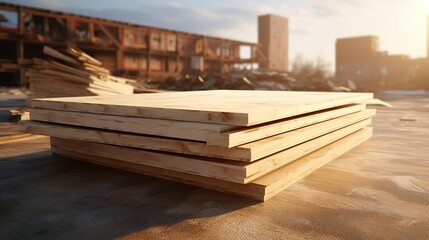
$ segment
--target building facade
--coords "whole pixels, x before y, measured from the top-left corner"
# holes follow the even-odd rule
[[[357,37],[337,39],[336,44],[336,76],[338,80],[343,81],[351,80],[356,83],[358,88],[362,89],[362,88],[370,86],[374,84],[373,78],[376,74],[376,61],[378,53],[379,41],[376,36],[360,36],[362,37]]]
[[[380,89],[421,89],[428,88],[429,78],[429,62],[428,58],[413,59],[406,55],[392,55],[387,52],[379,50],[379,39],[375,36],[359,36],[361,37],[342,38],[336,40],[336,79],[340,82],[344,82],[351,80],[356,84],[359,90],[366,91],[372,91]]]
[[[260,66],[263,69],[269,69],[281,71],[288,71],[288,66],[289,62],[288,55],[288,49],[289,45],[288,36],[288,19],[284,17],[273,15],[268,15],[258,16],[258,42],[262,51],[262,55],[266,57],[265,61],[261,61]]]
[[[265,16],[259,19],[267,19],[267,23],[259,27],[259,34],[264,34],[268,36],[260,36],[260,44],[233,40],[165,29],[73,14],[5,3],[0,3],[0,13],[6,13],[6,16],[14,15],[16,25],[0,26],[0,63],[16,62],[17,59],[41,58],[45,57],[42,51],[44,45],[58,48],[77,47],[101,61],[106,68],[118,74],[130,77],[137,76],[164,76],[175,73],[187,73],[195,71],[208,72],[221,72],[230,71],[234,66],[242,64],[256,65],[282,71],[287,70],[288,59],[287,54],[287,19],[275,16]],[[240,51],[242,47],[250,49],[250,56],[242,57]],[[0,75],[10,70],[0,68]],[[25,79],[21,76],[20,81],[21,85],[25,85]]]

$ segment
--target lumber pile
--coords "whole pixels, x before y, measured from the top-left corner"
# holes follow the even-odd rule
[[[18,60],[18,64],[24,69],[25,76],[28,80],[30,89],[32,93],[29,98],[49,97],[88,96],[124,94],[133,94],[133,88],[130,84],[136,81],[112,76],[108,70],[102,67],[102,63],[83,52],[74,48],[69,48],[65,51],[61,52],[47,46],[45,46],[42,51],[49,57],[45,59],[32,58],[34,59],[24,59]]]
[[[195,185],[265,201],[315,170],[371,137],[372,129],[368,127],[376,110],[366,109],[365,102],[373,98],[371,93],[347,93],[218,90],[212,91],[172,92],[145,94],[123,95],[120,99],[109,96],[34,99],[30,111],[30,121],[20,121],[20,128],[22,132],[51,136],[52,152],[64,156],[94,163]]]
[[[49,97],[86,96],[129,94],[134,93],[134,85],[138,83],[134,80],[112,76],[107,69],[103,68],[102,63],[80,50],[73,48],[69,48],[62,52],[49,47],[45,46],[42,51],[47,55],[47,59],[32,58],[34,59],[19,59],[17,63],[5,63],[1,65],[4,68],[12,70],[23,70],[23,73],[28,80],[30,91],[26,94],[29,101],[34,98]],[[10,112],[13,119],[22,120],[27,119],[28,114],[25,109]],[[144,89],[140,92],[145,92]]]

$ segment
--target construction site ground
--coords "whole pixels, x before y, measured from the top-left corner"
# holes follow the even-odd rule
[[[2,239],[110,239],[114,238],[135,239],[287,239],[429,239],[429,94],[423,93],[408,95],[399,94],[376,96],[392,104],[393,108],[377,107],[378,111],[373,124],[375,134],[370,140],[343,156],[333,161],[264,203],[205,189],[55,156],[49,152],[49,137],[32,137],[16,138],[0,144],[0,235]],[[0,95],[0,132],[2,136],[18,134],[16,123],[11,122],[7,109],[24,106],[25,99],[7,95]]]

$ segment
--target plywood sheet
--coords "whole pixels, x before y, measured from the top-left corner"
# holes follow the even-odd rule
[[[304,92],[270,91],[221,90],[211,91],[171,92],[114,96],[81,97],[32,100],[32,108],[39,108],[97,113],[153,118],[215,123],[230,125],[249,126],[315,111],[348,104],[361,102],[373,98],[373,93],[344,93],[322,92]]]
[[[366,110],[309,126],[284,133],[246,144],[231,148],[207,145],[203,142],[190,141],[166,138],[152,137],[149,136],[103,130],[97,130],[89,128],[79,128],[65,125],[45,124],[39,122],[25,121],[20,121],[20,131],[37,134],[43,134],[55,137],[83,140],[116,145],[147,149],[211,157],[250,162],[257,160],[301,143],[355,123],[370,118],[375,114],[375,110]]]
[[[123,161],[138,163],[144,165],[161,168],[224,180],[244,184],[262,176],[303,156],[337,140],[361,129],[369,125],[370,121],[366,120],[301,144],[282,151],[252,163],[244,163],[233,161],[200,157],[196,157],[187,155],[170,154],[162,152],[156,152],[89,142],[75,140],[52,138],[51,141],[52,146],[75,151],[81,153],[87,153],[95,155],[117,159]]]
[[[340,117],[349,114],[364,110],[366,105],[361,104],[359,105],[350,105],[318,111],[283,119],[276,121],[244,128],[240,128],[222,132],[220,133],[212,133],[208,134],[206,142],[210,145],[228,147],[234,147],[254,141],[269,137],[303,127]]]
[[[248,184],[241,184],[215,179],[184,173],[154,167],[146,166],[135,163],[122,161],[110,158],[101,157],[95,155],[78,153],[58,147],[53,147],[52,151],[60,155],[85,161],[129,171],[194,185],[215,190],[243,196],[255,199],[261,201],[265,201],[279,193],[288,187],[334,159],[349,151],[368,139],[372,136],[372,128],[366,128],[359,131],[326,146],[276,170],[260,178],[254,180]]]
[[[228,147],[233,147],[303,127],[360,111],[365,109],[365,105],[352,105],[350,106],[340,107],[297,116],[280,120],[278,122],[263,124],[244,128],[218,124],[200,123],[159,119],[144,118],[120,116],[64,111],[40,109],[30,109],[32,120],[55,123],[119,131],[166,137],[208,142],[206,143],[210,145]]]
[[[165,137],[176,138],[199,141],[206,141],[208,135],[212,134],[214,135],[233,128],[227,125],[190,122],[158,119],[118,116],[99,114],[84,113],[64,111],[40,109],[30,109],[30,116],[32,120],[55,123],[111,130],[133,133],[137,133]]]

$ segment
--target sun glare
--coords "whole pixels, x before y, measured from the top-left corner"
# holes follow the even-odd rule
[[[423,10],[425,14],[429,14],[429,0],[421,0],[421,4],[423,5],[422,11]]]

